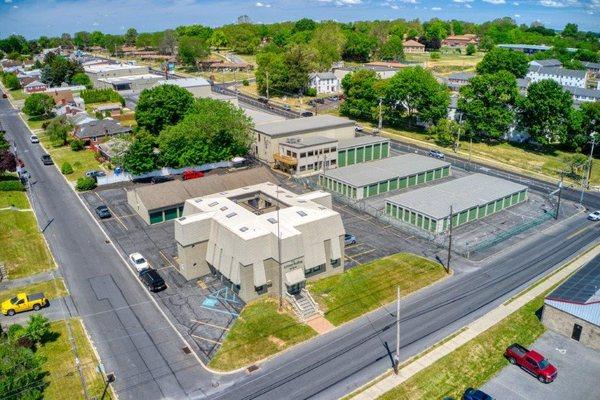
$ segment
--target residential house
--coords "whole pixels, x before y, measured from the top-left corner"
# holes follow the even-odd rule
[[[48,88],[47,84],[44,83],[37,80],[36,80],[24,86],[24,88],[25,92],[30,93],[34,93],[45,92]]]
[[[455,48],[466,48],[469,44],[478,45],[478,37],[474,34],[465,34],[463,35],[452,35],[442,40],[441,45],[443,46]]]
[[[39,78],[35,77],[30,77],[26,75],[18,79],[21,87],[24,87],[35,81],[39,81]]]
[[[3,69],[4,72],[8,72],[7,69],[8,68],[22,67],[22,62],[20,61],[7,59],[3,59],[5,60],[0,61],[0,64]]]
[[[45,95],[46,94],[53,98],[56,105],[66,105],[74,102],[73,92],[69,90],[55,90],[59,88],[51,88],[45,91]]]
[[[90,122],[94,121],[98,120],[97,119],[90,116],[84,111],[80,112],[76,113],[70,112],[65,114],[69,120],[75,127],[84,125]],[[68,109],[71,110],[73,109]]]
[[[422,44],[414,40],[410,39],[403,42],[404,53],[407,54],[421,53],[425,53],[425,45]]]
[[[580,104],[584,102],[591,102],[600,101],[600,90],[583,88],[579,87],[565,86],[564,89],[569,92],[573,95],[573,100],[576,105]]]
[[[104,116],[109,115],[114,117],[115,116],[121,114],[122,108],[121,104],[119,103],[109,103],[105,104],[102,104],[94,107],[93,111],[96,113],[100,113]]]
[[[72,122],[72,118],[79,114],[83,114],[87,115],[84,108],[81,108],[75,105],[69,104],[64,105],[59,105],[54,108],[54,114],[58,116],[66,116],[68,120]]]
[[[593,77],[597,79],[600,78],[600,63],[588,62],[582,62],[582,64],[587,70],[590,77]]]
[[[574,70],[561,68],[547,67],[538,67],[530,66],[526,76],[533,82],[537,82],[546,79],[551,79],[563,86],[573,86],[582,88],[586,87],[587,76],[588,72],[584,70]]]
[[[563,66],[561,62],[559,60],[555,59],[543,59],[541,60],[533,60],[529,62],[530,67],[531,66],[538,67],[551,67],[560,68]]]
[[[544,45],[538,45],[518,44],[498,44],[497,47],[501,48],[514,50],[516,51],[520,51],[526,54],[534,54],[539,52],[546,51],[550,50],[552,47]]]
[[[131,132],[131,127],[123,126],[113,119],[107,118],[108,119],[95,120],[76,126],[72,136],[82,140],[91,145],[96,145],[113,136]]]
[[[340,91],[340,81],[336,75],[332,72],[318,72],[309,74],[309,87],[314,88],[317,94],[332,93],[336,93]]]
[[[469,81],[476,75],[471,72],[456,72],[449,75],[445,80],[447,86],[453,90],[457,91],[463,86],[469,83]]]

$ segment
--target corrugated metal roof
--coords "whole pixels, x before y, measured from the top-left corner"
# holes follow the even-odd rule
[[[585,321],[589,322],[595,325],[600,326],[600,303],[586,304],[576,304],[552,300],[546,299],[545,304],[565,312]]]
[[[553,67],[546,67],[530,66],[528,70],[528,74],[534,72],[543,75],[558,76],[571,77],[581,79],[585,79],[587,72],[586,70],[576,70],[568,69]]]
[[[413,154],[406,154],[398,156],[386,158],[369,162],[356,164],[326,171],[324,175],[330,178],[350,185],[358,188],[379,182],[397,178],[402,178],[427,171],[449,166],[448,162],[438,160],[434,158]]]
[[[279,137],[294,134],[315,131],[331,129],[348,126],[354,126],[354,121],[344,118],[328,115],[321,115],[317,116],[280,121],[258,125],[253,130],[271,137]]]
[[[433,186],[417,189],[388,198],[388,202],[413,210],[436,219],[446,218],[449,214],[451,205],[455,214],[472,208],[476,206],[481,206],[526,189],[526,186],[514,183],[503,179],[482,174],[474,174]]]
[[[370,144],[378,143],[389,142],[390,140],[386,138],[375,136],[358,136],[360,137],[355,137],[351,139],[344,139],[338,141],[338,149],[342,149],[365,145]]]

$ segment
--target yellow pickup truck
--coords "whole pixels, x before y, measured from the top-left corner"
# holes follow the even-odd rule
[[[14,315],[15,313],[33,310],[37,311],[49,304],[48,300],[43,293],[38,293],[29,295],[25,293],[20,293],[12,298],[2,302],[1,309],[2,314],[10,316]]]

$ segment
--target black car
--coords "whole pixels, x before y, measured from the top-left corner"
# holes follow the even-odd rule
[[[462,399],[465,400],[493,400],[493,398],[487,394],[482,391],[472,388],[467,388],[464,393]]]
[[[170,176],[154,176],[150,178],[150,183],[154,184],[161,183],[169,181],[174,180],[174,178]]]
[[[167,288],[166,284],[164,280],[156,270],[152,269],[145,269],[140,272],[140,278],[143,283],[153,292],[161,291]]]
[[[106,205],[102,205],[97,207],[96,207],[95,211],[99,218],[103,219],[108,218],[109,218],[112,216],[110,212],[110,211]]]
[[[441,152],[437,150],[430,150],[428,154],[431,158],[432,157],[442,160],[445,159],[445,155]]]
[[[304,111],[306,112],[302,112],[301,115],[303,117],[309,117],[313,116],[313,113],[308,111]]]
[[[41,160],[44,165],[52,165],[53,163],[53,161],[50,155],[46,154],[45,154],[41,156]]]

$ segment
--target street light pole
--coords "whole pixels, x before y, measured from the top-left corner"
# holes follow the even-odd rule
[[[378,127],[378,128],[380,132],[382,128],[382,98],[379,98],[379,110]]]
[[[116,379],[115,375],[114,373],[110,373],[106,375],[105,380],[105,385],[101,398],[101,400],[104,400],[105,397],[110,383],[113,383]]]
[[[267,70],[266,72],[266,96],[268,100],[269,98],[269,74]]]
[[[557,206],[556,209],[554,219],[558,221],[558,217],[560,208],[561,197],[562,193],[563,180],[563,176],[564,174],[562,170],[561,173],[561,179],[559,183],[558,196]]]
[[[589,181],[591,174],[593,158],[593,154],[595,145],[595,138],[596,132],[592,132],[591,135],[592,139],[590,153],[588,159],[587,165],[586,172],[582,180],[581,186],[580,199],[579,203],[582,205],[585,191],[589,186]],[[596,122],[592,121],[592,125]]]
[[[452,244],[452,225],[453,209],[453,205],[451,205],[450,208],[449,225],[450,223],[449,230],[449,237],[448,252],[447,259],[446,272],[449,273],[450,271],[451,252]]]
[[[399,357],[400,351],[400,288],[398,285],[397,289],[397,293],[396,322],[396,352],[394,368],[396,375],[399,371],[400,355]]]

